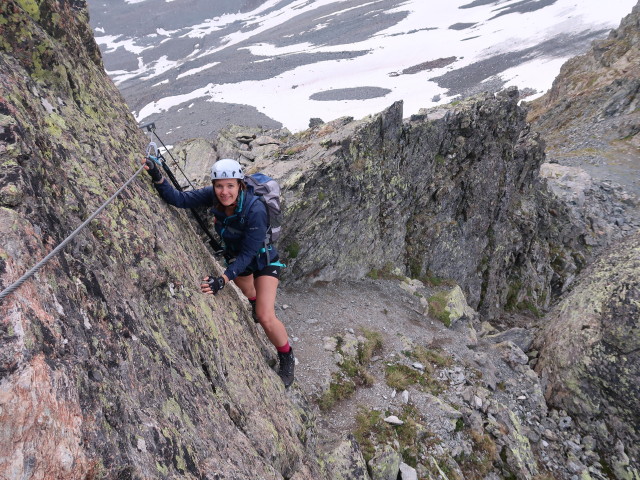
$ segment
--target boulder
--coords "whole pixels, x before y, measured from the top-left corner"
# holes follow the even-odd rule
[[[451,325],[455,325],[460,319],[473,319],[477,314],[467,303],[465,296],[461,288],[457,285],[447,294],[445,311],[447,311],[449,315],[449,321]]]
[[[330,480],[370,480],[366,464],[359,446],[351,434],[345,439],[325,459]]]
[[[373,457],[368,463],[371,476],[371,480],[397,480],[398,473],[400,468],[401,458],[400,454],[389,445],[385,445],[380,447]]]
[[[185,187],[191,182],[196,185],[209,184],[211,180],[210,171],[212,166],[218,159],[216,149],[210,141],[201,138],[187,140],[175,145],[169,153],[177,160],[179,168],[175,168],[170,161],[171,157],[167,154],[164,155],[170,167],[181,185]]]
[[[611,465],[619,461],[621,453],[613,447],[619,440],[632,464],[640,459],[640,385],[637,380],[640,375],[640,233],[636,232],[632,237],[618,245],[592,265],[579,279],[572,291],[546,318],[546,325],[537,340],[540,356],[535,370],[540,374],[546,397],[549,404],[566,410],[583,431],[594,437],[612,460]]]
[[[400,465],[401,480],[418,480],[418,476],[416,471],[417,470],[412,467],[403,462]]]
[[[525,353],[529,351],[534,341],[534,331],[520,327],[515,327],[496,334],[483,336],[483,340],[495,343],[500,343],[506,341],[513,342],[521,351]]]

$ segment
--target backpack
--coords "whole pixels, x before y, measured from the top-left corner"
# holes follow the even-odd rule
[[[268,221],[269,226],[267,232],[265,243],[269,245],[275,243],[280,236],[282,215],[280,203],[280,186],[276,180],[262,173],[257,173],[245,176],[244,180],[254,195],[264,203],[267,209]],[[248,212],[251,206],[250,204],[245,211]]]

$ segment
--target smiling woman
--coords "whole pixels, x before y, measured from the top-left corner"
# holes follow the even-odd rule
[[[268,233],[273,226],[263,197],[254,192],[253,188],[246,183],[243,168],[236,160],[226,158],[215,162],[211,170],[212,186],[190,191],[181,191],[174,188],[165,180],[154,162],[147,158],[143,162],[160,196],[168,203],[179,208],[208,207],[215,220],[215,230],[223,240],[227,267],[221,276],[213,275],[205,276],[200,287],[203,294],[217,295],[231,280],[237,285],[250,302],[254,320],[261,325],[266,335],[277,350],[279,359],[279,374],[286,388],[294,382],[295,357],[289,343],[286,329],[275,313],[275,301],[281,268],[285,266],[278,261],[278,252]]]

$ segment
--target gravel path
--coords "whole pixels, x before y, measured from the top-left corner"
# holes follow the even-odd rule
[[[365,329],[382,333],[384,345],[382,351],[368,366],[368,370],[376,378],[372,387],[359,387],[353,397],[339,402],[334,408],[319,414],[320,442],[330,447],[355,427],[355,416],[361,406],[382,411],[399,409],[402,404],[401,396],[385,383],[384,372],[387,363],[407,360],[403,352],[410,351],[418,345],[439,349],[451,354],[462,349],[467,350],[456,332],[448,329],[441,323],[423,315],[419,299],[401,288],[399,280],[373,280],[367,279],[357,282],[338,282],[316,286],[286,287],[279,289],[277,301],[277,314],[286,326],[298,361],[296,372],[296,384],[313,398],[317,398],[328,385],[333,372],[338,371],[335,353],[324,348],[327,337],[343,336],[349,332],[359,335]],[[410,395],[420,395],[417,390]]]

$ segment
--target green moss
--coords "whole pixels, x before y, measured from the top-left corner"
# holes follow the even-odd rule
[[[404,462],[415,468],[419,459],[440,440],[423,426],[424,420],[417,409],[411,405],[405,405],[398,416],[404,423],[400,426],[393,426],[383,421],[386,413],[361,407],[356,415],[356,426],[353,433],[361,448],[365,461],[369,461],[375,453],[376,445],[381,445],[397,443],[398,449],[402,456]]]
[[[463,430],[464,426],[464,420],[461,418],[460,418],[456,420],[455,428],[454,432],[459,432]]]
[[[408,366],[399,364],[393,364],[391,365],[387,365],[385,371],[385,380],[388,386],[397,390],[406,390],[409,386],[419,384],[422,374]]]
[[[367,277],[374,279],[399,280],[403,280],[405,277],[396,273],[395,272],[395,267],[392,263],[388,262],[380,269],[372,269],[368,274],[367,272]]]
[[[436,154],[435,158],[434,158],[436,163],[442,165],[446,163],[446,159],[443,155],[439,154]]]
[[[418,385],[421,390],[430,392],[434,395],[440,394],[443,390],[442,384],[433,377],[433,369],[428,367],[422,372],[416,370],[408,366],[400,364],[386,365],[385,374],[385,380],[388,386],[397,390],[405,390],[412,385]]]
[[[356,388],[355,383],[341,372],[337,372],[332,375],[332,380],[328,388],[321,396],[318,400],[318,404],[321,409],[326,411],[333,407],[338,401],[348,398],[355,392]]]
[[[454,286],[455,284],[454,280],[439,277],[431,272],[432,271],[427,270],[425,274],[418,277],[417,278],[424,283],[428,285],[433,287],[444,286]]]
[[[394,439],[395,433],[390,425],[383,421],[383,417],[382,412],[361,407],[356,415],[356,425],[354,435],[361,448],[365,461],[369,462],[375,453],[375,445],[389,443]]]
[[[45,129],[51,136],[56,137],[62,137],[62,132],[67,130],[67,126],[64,118],[59,115],[55,113],[51,113],[45,118],[46,125]]]
[[[292,242],[294,243],[289,244],[285,249],[289,258],[293,259],[297,257],[299,255],[300,249],[300,245],[296,242]]]
[[[417,346],[413,351],[408,354],[408,356],[427,366],[433,364],[442,368],[451,366],[453,363],[453,359],[447,355],[434,350],[428,349],[422,346]]]
[[[482,480],[493,468],[493,462],[498,459],[498,454],[497,447],[493,439],[488,435],[471,430],[469,432],[472,442],[472,452],[468,455],[463,453],[455,457],[456,460],[462,471],[465,479],[474,480]]]
[[[362,328],[361,331],[366,340],[363,344],[359,345],[358,356],[359,362],[364,365],[370,361],[373,355],[381,352],[383,347],[383,338],[381,333],[373,330]]]
[[[450,314],[446,309],[447,305],[447,301],[448,293],[443,291],[444,292],[439,292],[432,296],[428,299],[429,309],[430,314],[443,323],[447,327],[451,326]]]
[[[156,462],[156,468],[159,473],[164,477],[167,477],[169,472],[168,467],[165,465],[163,465],[158,462]]]

